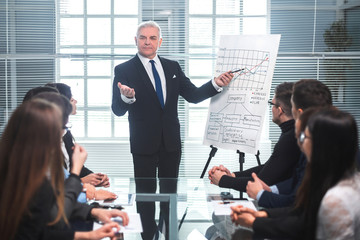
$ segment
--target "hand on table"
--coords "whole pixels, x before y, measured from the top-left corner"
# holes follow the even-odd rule
[[[98,187],[109,187],[110,185],[109,178],[106,174],[100,173],[96,173],[100,176],[102,176],[102,178],[100,184],[96,185]]]
[[[118,196],[116,194],[106,190],[100,189],[98,190],[96,190],[95,195],[95,200],[101,200],[112,199],[116,199]]]
[[[123,211],[117,210],[119,209],[113,209],[109,210],[100,208],[93,208],[91,211],[91,215],[99,220],[104,223],[107,223],[112,222],[111,218],[116,217],[120,217],[122,218],[123,226],[127,226],[129,222],[129,218],[127,213]]]
[[[232,206],[231,208],[232,212],[231,212],[230,216],[232,220],[236,225],[240,225],[242,226],[251,228],[253,225],[253,223],[257,217],[267,217],[267,213],[264,211],[256,211],[252,209],[241,206],[243,205],[239,205],[237,206]]]
[[[109,180],[106,174],[98,173],[92,173],[82,178],[81,179],[82,183],[88,183],[94,186],[102,186],[107,187],[111,184],[109,184]]]
[[[115,235],[117,234],[114,234],[120,230],[120,225],[115,222],[110,222],[112,223],[108,223],[96,230],[87,232],[79,232],[81,231],[75,232],[74,239],[75,240],[97,240],[102,239],[106,237],[110,237],[112,239],[110,240],[115,240],[117,239]]]
[[[209,178],[211,183],[217,185],[218,187],[221,178],[222,176],[227,175],[224,171],[216,170],[213,174],[209,175]]]

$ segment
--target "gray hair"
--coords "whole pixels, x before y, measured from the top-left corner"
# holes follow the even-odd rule
[[[142,28],[153,27],[158,29],[159,34],[159,38],[163,37],[162,36],[161,29],[159,25],[154,21],[147,21],[145,22],[141,22],[143,23],[139,24],[137,29],[136,36],[137,38],[139,35],[139,33]]]

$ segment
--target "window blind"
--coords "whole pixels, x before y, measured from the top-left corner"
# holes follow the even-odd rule
[[[267,0],[144,0],[135,1],[115,0],[36,0],[32,1],[20,0],[5,0],[0,2],[0,131],[2,132],[8,118],[29,89],[53,81],[66,83],[72,87],[73,95],[78,101],[78,113],[70,118],[73,134],[77,142],[85,146],[89,153],[86,165],[93,170],[113,175],[132,176],[133,172],[130,150],[127,117],[115,117],[110,110],[113,73],[114,66],[131,58],[137,51],[134,42],[136,27],[141,21],[156,20],[162,28],[163,43],[158,55],[178,61],[186,74],[198,86],[213,78],[220,35],[228,34],[282,34],[270,95],[278,84],[285,81],[296,81],[303,78],[314,78],[327,84],[333,93],[335,105],[353,114],[359,123],[360,57],[360,2],[353,0],[342,1],[332,0],[303,0],[299,1]],[[181,98],[179,104],[179,115],[183,145],[183,151],[180,176],[199,177],[210,152],[210,147],[202,145],[202,141],[209,100],[196,104],[189,104]],[[262,163],[266,161],[280,134],[280,128],[271,122],[271,110],[264,128],[260,156]],[[239,167],[238,155],[234,152],[220,149],[210,165],[223,164],[235,172]],[[256,165],[255,157],[247,154],[245,158],[245,169]]]

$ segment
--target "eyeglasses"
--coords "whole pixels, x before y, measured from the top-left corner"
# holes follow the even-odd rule
[[[276,106],[276,104],[275,104],[270,100],[269,99],[268,104],[272,106]]]
[[[299,141],[302,145],[303,144],[306,138],[311,139],[311,137],[307,136],[306,136],[304,131],[303,130],[300,134],[299,139]]]
[[[282,107],[277,104],[273,103],[270,99],[268,102],[268,104],[271,106],[279,107],[282,111],[284,114],[285,112]]]

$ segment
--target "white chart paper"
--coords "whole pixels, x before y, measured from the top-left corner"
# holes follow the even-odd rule
[[[260,139],[260,135],[266,112],[275,64],[277,56],[280,39],[280,35],[247,35],[243,36],[221,36],[219,50],[217,58],[215,77],[229,70],[242,69],[234,74],[234,77],[228,86],[224,88],[222,92],[211,99],[203,144],[225,149],[236,150],[247,153],[256,154]]]

